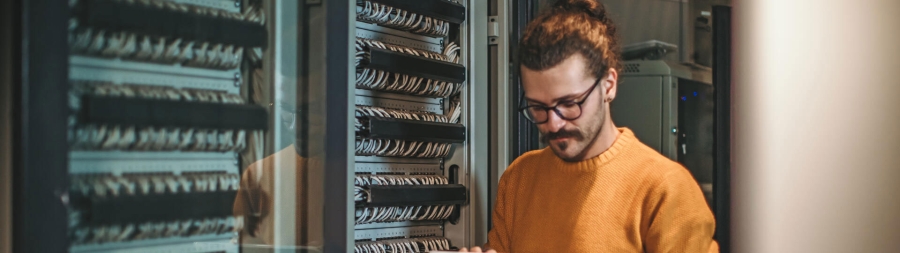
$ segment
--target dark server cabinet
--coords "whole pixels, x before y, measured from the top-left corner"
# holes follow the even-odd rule
[[[12,166],[11,202],[13,251],[27,252],[365,252],[399,245],[413,251],[453,250],[458,247],[485,243],[486,237],[488,143],[487,111],[472,109],[487,107],[487,15],[483,1],[405,0],[292,1],[288,0],[38,0],[4,2],[13,11],[3,26],[13,28],[3,40],[4,59],[4,98],[10,98],[4,128],[13,138],[1,149]]]
[[[712,190],[714,163],[714,126],[715,95],[713,86],[709,84],[681,78],[678,83],[678,126],[677,141],[678,145],[677,160],[690,170],[697,181],[704,187],[711,187],[703,189],[707,199],[712,199]]]
[[[730,7],[716,6],[713,11],[713,51],[714,60],[712,68],[690,64],[684,64],[660,60],[664,55],[678,49],[675,45],[657,41],[649,41],[625,46],[623,56],[631,60],[625,61],[617,89],[617,98],[611,105],[611,112],[614,122],[619,126],[629,127],[642,142],[655,149],[663,155],[684,165],[698,182],[716,218],[717,224],[715,237],[724,253],[730,251],[730,120],[731,103],[730,62],[731,53],[730,32]]]
[[[625,62],[618,89],[616,101],[612,103],[611,112],[612,116],[617,125],[631,128],[641,141],[671,159],[679,162],[689,170],[700,185],[708,201],[712,202],[714,161],[714,126],[715,95],[713,84],[692,78],[694,74],[689,67],[660,60],[638,60]],[[710,76],[707,70],[697,76]]]

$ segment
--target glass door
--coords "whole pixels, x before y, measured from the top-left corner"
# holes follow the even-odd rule
[[[16,56],[20,95],[14,131],[22,136],[14,142],[14,175],[22,182],[14,185],[14,251],[41,252],[342,252],[401,244],[432,251],[485,243],[487,208],[488,118],[487,105],[487,72],[485,47],[476,46],[487,41],[487,2],[434,0],[306,1],[280,0],[35,0],[13,2],[22,12],[18,20],[21,54]]]
[[[265,252],[277,251],[345,252],[352,242],[349,170],[352,166],[350,115],[350,2],[267,0],[73,0],[69,1],[17,1],[13,5],[24,10],[20,20],[24,53],[15,59],[24,64],[21,87],[22,137],[15,145],[23,150],[16,163],[22,167],[15,172],[25,181],[14,189],[31,201],[17,201],[15,238],[27,238],[15,248],[25,251],[116,252]]]

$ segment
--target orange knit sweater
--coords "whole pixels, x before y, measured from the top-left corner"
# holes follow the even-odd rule
[[[489,234],[489,248],[504,252],[718,252],[718,246],[712,238],[715,226],[713,216],[697,183],[686,169],[638,141],[628,128],[619,128],[620,134],[610,148],[597,157],[574,163],[566,162],[557,157],[549,148],[529,152],[514,161],[503,175],[499,183],[496,206],[493,215],[493,227]]]

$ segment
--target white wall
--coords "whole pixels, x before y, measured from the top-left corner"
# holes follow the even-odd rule
[[[841,0],[754,0],[734,2],[734,100],[733,239],[735,252],[897,252],[900,248],[900,98],[900,82],[897,74],[900,69],[900,14],[900,0],[861,0],[852,2]]]

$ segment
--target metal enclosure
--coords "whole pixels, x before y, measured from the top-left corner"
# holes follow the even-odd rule
[[[671,159],[681,163],[690,170],[706,195],[707,200],[711,200],[714,162],[714,121],[713,117],[715,104],[713,86],[707,82],[709,69],[692,69],[686,66],[671,63],[661,60],[637,60],[625,62],[619,81],[616,100],[611,104],[611,113],[616,126],[631,128],[639,140]]]

